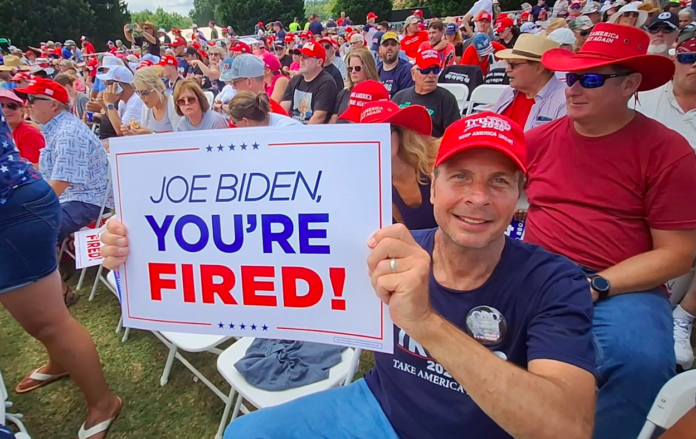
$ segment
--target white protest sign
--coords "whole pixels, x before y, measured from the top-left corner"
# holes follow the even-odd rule
[[[128,229],[130,254],[120,273],[124,326],[141,329],[302,340],[359,347],[382,352],[392,352],[393,328],[387,308],[375,295],[367,271],[368,239],[377,229],[391,224],[391,150],[389,125],[377,125],[281,128],[273,127],[163,134],[112,139],[111,158],[117,213]]]
[[[104,231],[105,227],[102,227],[98,229],[91,229],[79,231],[74,233],[74,242],[76,262],[76,268],[79,269],[100,265],[102,263],[103,259],[100,252],[102,245],[100,238],[100,234]]]

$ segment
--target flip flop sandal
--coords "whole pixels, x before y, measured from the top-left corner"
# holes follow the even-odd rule
[[[78,433],[78,439],[88,439],[98,434],[102,433],[106,433],[104,439],[108,436],[108,432],[111,426],[116,419],[120,414],[123,408],[123,402],[121,398],[118,398],[121,404],[119,411],[110,419],[100,423],[94,426],[89,429],[85,429],[85,424],[83,423]]]
[[[20,394],[24,394],[48,385],[69,376],[67,372],[51,375],[53,374],[49,374],[39,373],[40,368],[34,371],[26,377],[17,385],[15,389],[15,393]],[[19,385],[27,379],[29,379],[39,382],[36,385],[26,388],[21,389]]]

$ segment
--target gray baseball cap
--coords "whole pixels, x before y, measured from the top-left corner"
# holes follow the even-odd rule
[[[224,82],[235,81],[233,80],[244,78],[256,78],[264,76],[265,68],[264,62],[259,57],[249,54],[242,54],[224,61],[221,72],[220,80]]]

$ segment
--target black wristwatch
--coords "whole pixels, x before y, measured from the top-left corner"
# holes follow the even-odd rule
[[[611,287],[610,282],[605,278],[599,275],[595,275],[590,278],[590,285],[593,290],[597,291],[598,295],[598,300],[602,300],[607,298],[609,294]]]

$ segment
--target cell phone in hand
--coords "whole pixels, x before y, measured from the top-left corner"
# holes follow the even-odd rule
[[[128,27],[129,31],[132,32],[134,31],[135,27],[135,25],[133,24],[129,24]]]

